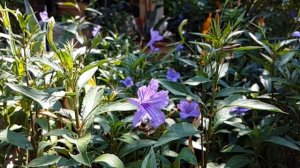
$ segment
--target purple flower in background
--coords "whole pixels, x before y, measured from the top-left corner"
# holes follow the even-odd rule
[[[173,69],[171,68],[169,68],[167,72],[166,77],[167,79],[173,81],[173,82],[177,82],[177,81],[180,77],[180,73],[179,73]]]
[[[240,117],[246,114],[250,109],[241,107],[233,107],[230,111],[230,113],[236,114],[235,115]]]
[[[148,45],[151,49],[151,52],[155,52],[159,51],[159,48],[156,48],[154,45],[154,43],[163,39],[164,37],[160,35],[159,36],[159,32],[154,30],[153,29],[152,27],[150,30],[151,38],[152,39],[148,42],[147,47]]]
[[[98,25],[94,27],[92,33],[93,38],[94,37],[100,32],[102,27],[99,25]]]
[[[184,46],[181,44],[180,44],[176,46],[176,51],[180,51],[184,49]]]
[[[125,79],[120,81],[122,83],[128,88],[132,86],[133,86],[134,82],[133,84],[133,81],[131,77],[126,77]]]
[[[40,16],[42,22],[48,22],[49,19],[47,11],[46,10],[42,12],[39,12],[39,16]]]
[[[148,86],[143,86],[139,88],[137,93],[138,97],[139,98],[131,98],[129,99],[130,103],[136,106],[137,106],[137,110],[133,118],[133,127],[136,127],[141,125],[142,124],[149,124],[151,127],[156,128],[158,127],[165,122],[165,116],[163,112],[160,110],[163,108],[167,105],[169,100],[168,91],[161,91],[157,92],[158,90],[159,84],[157,80],[153,79],[152,79],[149,84]]]
[[[181,119],[185,119],[189,117],[198,117],[200,115],[200,111],[198,105],[199,104],[194,101],[182,100],[181,100],[179,105],[178,106],[179,110],[180,108],[180,117]]]
[[[300,32],[298,31],[296,31],[291,34],[292,37],[296,37],[300,38]]]

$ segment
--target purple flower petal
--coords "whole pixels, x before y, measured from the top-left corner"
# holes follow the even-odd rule
[[[165,122],[165,116],[161,109],[165,107],[168,103],[169,99],[168,95],[168,91],[161,91],[157,92],[158,90],[159,84],[157,80],[153,79],[152,79],[149,84],[148,86],[143,86],[138,89],[138,99],[136,98],[131,98],[130,97],[129,102],[134,105],[137,106],[137,110],[134,116],[133,123],[133,127],[137,127],[141,124],[146,124],[146,123],[150,124],[151,127],[156,128],[158,127]]]
[[[300,38],[300,32],[298,31],[294,31],[296,32],[293,32],[291,36],[293,37],[297,37]]]
[[[122,83],[128,88],[134,85],[133,81],[131,77],[126,77],[125,80],[121,80],[120,82]]]
[[[180,108],[180,117],[181,119],[185,119],[189,117],[198,117],[200,115],[200,111],[198,105],[199,104],[193,101],[183,100],[181,100],[179,105],[178,106],[179,110]]]
[[[160,35],[159,36],[159,32],[154,30],[153,29],[152,27],[150,30],[151,39],[148,43],[147,46],[151,48],[151,52],[155,52],[159,51],[159,48],[156,48],[154,45],[154,43],[163,39],[164,37]]]
[[[250,109],[241,107],[233,107],[230,111],[230,113],[235,114],[237,116],[242,116],[246,114]]]
[[[94,37],[100,32],[102,27],[99,25],[98,25],[94,27],[92,33],[93,38]]]
[[[49,19],[47,11],[42,11],[44,12],[39,12],[39,16],[40,16],[42,22],[48,22]]]
[[[181,44],[180,44],[176,46],[176,51],[180,51],[184,49],[184,46]]]
[[[180,77],[181,76],[180,73],[179,73],[173,69],[171,68],[169,69],[168,70],[166,76],[167,79],[173,81],[173,82],[177,82],[177,81]]]

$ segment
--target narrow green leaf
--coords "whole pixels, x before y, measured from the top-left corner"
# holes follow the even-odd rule
[[[279,112],[284,113],[284,112],[275,106],[270,104],[265,103],[258,100],[248,99],[243,99],[241,100],[234,101],[228,105],[231,106],[235,106],[247,108],[251,109],[262,110],[270,111],[275,112]]]
[[[149,152],[143,161],[142,164],[141,168],[157,168],[156,156],[155,155],[153,148],[151,148]]]
[[[199,85],[199,84],[211,82],[211,80],[202,76],[196,76],[192,78],[191,78],[184,82],[184,84],[195,86]]]
[[[82,110],[81,114],[84,121],[85,120],[86,120],[95,109],[100,102],[100,101],[102,98],[104,91],[100,87],[94,86],[96,87],[91,87],[86,94],[83,100],[81,111]]]
[[[178,167],[180,167],[180,160],[184,160],[193,165],[197,165],[197,160],[194,154],[189,148],[185,147],[183,148],[182,148],[177,158],[176,159],[174,164]]]
[[[231,157],[225,165],[225,168],[239,168],[243,167],[251,162],[251,159],[244,155],[237,155],[232,157]]]
[[[183,122],[184,123],[179,123],[174,125],[164,134],[160,137],[154,146],[155,147],[157,147],[167,143],[171,141],[180,139],[184,137],[191,136],[199,132],[196,127],[189,123]]]
[[[266,141],[271,142],[275,144],[287,147],[294,150],[300,151],[300,147],[296,145],[296,144],[281,137],[275,136],[273,136],[268,139],[264,141]]]
[[[95,68],[92,68],[88,70],[79,76],[78,80],[77,81],[77,88],[79,92],[80,92],[80,91],[85,85],[88,81],[89,80],[92,78],[96,71],[97,71],[98,67],[93,67]]]
[[[122,148],[121,149],[119,153],[120,157],[123,157],[132,152],[142,148],[150,146],[156,143],[156,141],[146,139],[142,139],[140,140],[136,140],[132,142],[127,144]]]
[[[114,103],[109,103],[101,105],[100,109],[100,113],[102,113],[114,111],[129,111],[136,110],[137,108],[137,107],[128,102],[112,102]]]
[[[44,156],[38,157],[32,160],[27,166],[28,167],[37,167],[48,166],[58,163],[58,162],[61,158],[61,156],[53,155],[46,155],[48,156]]]
[[[158,79],[159,83],[168,90],[175,95],[180,96],[193,96],[193,94],[190,89],[186,86],[182,84],[175,82],[170,81],[162,79]]]
[[[123,163],[116,155],[112,154],[103,154],[101,155],[94,160],[94,162],[100,162],[100,164],[104,165],[102,166],[107,166],[111,168],[124,168],[124,164]]]

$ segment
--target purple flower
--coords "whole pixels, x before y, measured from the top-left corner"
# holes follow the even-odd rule
[[[170,68],[171,69],[168,69],[166,76],[167,79],[173,81],[173,82],[177,82],[177,81],[180,77],[180,73],[176,72],[174,69]]]
[[[200,115],[200,111],[198,105],[199,104],[194,101],[182,100],[181,100],[179,105],[178,106],[179,110],[180,108],[180,117],[181,119],[185,119],[189,117],[198,117]]]
[[[100,32],[102,27],[99,25],[98,25],[94,27],[92,33],[93,38],[94,37]]]
[[[154,45],[154,43],[163,39],[164,37],[160,35],[159,36],[159,32],[154,30],[153,29],[152,27],[150,30],[151,38],[152,39],[148,42],[147,47],[148,45],[151,49],[151,52],[155,52],[159,51],[159,48],[156,48]]]
[[[133,86],[134,82],[133,84],[133,81],[131,77],[126,77],[125,80],[121,80],[120,82],[122,83],[128,88],[132,86]]]
[[[158,90],[159,84],[157,80],[153,79],[152,79],[149,84],[148,86],[143,86],[139,88],[137,93],[138,97],[139,98],[131,98],[129,99],[130,103],[136,106],[137,106],[137,110],[133,118],[133,127],[136,127],[141,125],[142,124],[149,124],[151,127],[156,128],[158,127],[165,122],[165,116],[161,109],[165,107],[168,103],[169,99],[168,95],[168,91],[161,91],[157,92]]]
[[[230,111],[230,113],[235,114],[235,115],[240,117],[246,114],[250,109],[241,107],[233,107]]]
[[[42,12],[39,12],[39,16],[40,16],[42,22],[48,22],[49,19],[47,11],[46,10]]]
[[[184,46],[181,44],[180,44],[176,46],[176,51],[180,51],[184,49]]]
[[[292,37],[296,37],[300,38],[300,32],[298,31],[296,31],[291,34]]]

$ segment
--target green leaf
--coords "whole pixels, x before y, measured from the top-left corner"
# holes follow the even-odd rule
[[[83,120],[87,120],[86,119],[91,116],[90,115],[96,108],[100,102],[100,101],[102,98],[104,91],[100,87],[94,86],[96,87],[91,87],[86,94],[83,100],[81,111],[82,110],[81,114],[83,119]]]
[[[191,136],[199,132],[196,127],[189,123],[183,122],[184,123],[179,123],[174,125],[164,134],[160,137],[154,146],[155,147],[157,147],[167,143],[171,141],[180,139],[184,137]]]
[[[284,113],[284,112],[275,106],[270,104],[265,103],[258,100],[248,99],[241,99],[243,100],[238,100],[234,101],[228,105],[231,106],[235,106],[247,108],[251,109],[262,110],[270,111],[275,112],[279,112]]]
[[[276,63],[277,66],[280,67],[286,64],[293,58],[296,53],[294,52],[290,52],[280,57]]]
[[[116,111],[129,111],[136,110],[137,108],[137,107],[128,102],[115,102],[111,103],[108,103],[101,105],[100,110],[100,114],[102,113]]]
[[[11,89],[24,95],[32,99],[40,104],[44,109],[48,109],[53,108],[54,104],[65,95],[65,92],[61,91],[62,92],[53,92],[51,95],[45,92],[29,87],[21,85],[15,84],[7,83],[5,84],[11,88]]]
[[[65,135],[62,136],[70,142],[76,144],[77,148],[79,152],[80,153],[76,155],[70,154],[71,157],[78,162],[87,166],[91,166],[90,158],[88,156],[87,151],[87,147],[91,139],[91,135],[90,134],[86,134],[86,135],[78,139],[74,139],[69,137]]]
[[[118,156],[123,157],[132,152],[142,148],[150,146],[156,143],[156,141],[146,139],[142,139],[140,140],[136,140],[132,142],[127,144],[122,148],[121,149]]]
[[[38,157],[32,160],[27,166],[28,167],[39,167],[52,165],[58,163],[58,162],[61,158],[61,156],[53,155],[46,155],[48,156],[44,156]]]
[[[180,168],[180,160],[184,160],[193,165],[197,165],[197,160],[194,154],[189,148],[186,147],[182,148],[177,158],[176,159],[174,164],[176,165],[173,167],[177,167]]]
[[[177,58],[178,60],[187,64],[193,67],[197,68],[198,67],[196,63],[193,61],[189,59]]]
[[[225,107],[220,109],[215,113],[214,122],[214,128],[216,128],[225,121],[233,117],[235,117],[230,113],[231,107]]]
[[[123,163],[116,155],[112,154],[103,154],[101,155],[94,160],[94,162],[100,162],[100,164],[102,164],[104,166],[108,166],[112,168],[124,168],[124,164]]]
[[[166,80],[162,79],[158,79],[159,83],[168,90],[175,95],[180,96],[194,96],[194,95],[188,87],[182,84]]]
[[[211,82],[211,80],[202,76],[196,76],[192,78],[191,78],[184,82],[184,84],[195,86],[196,86],[203,83]]]
[[[278,145],[284,146],[290,148],[294,150],[300,151],[300,150],[299,146],[298,146],[292,142],[285,139],[281,137],[275,136],[273,136],[268,139],[264,141],[266,141],[271,142]]]
[[[260,49],[263,47],[259,46],[242,46],[244,47],[239,47],[231,49],[234,51],[244,51],[251,50]]]
[[[247,150],[242,147],[238,145],[231,145],[224,147],[221,151],[221,152],[226,153],[244,153],[249,154],[253,154],[255,153],[251,150]]]
[[[271,49],[266,45],[262,42],[258,40],[256,36],[249,32],[250,37],[257,43],[263,47],[268,53],[270,55],[274,54],[273,53]]]
[[[98,68],[99,67],[96,67],[92,68],[86,71],[80,75],[77,81],[77,88],[79,92],[80,92],[80,91],[85,85],[93,76],[97,70]]]
[[[234,87],[232,88],[225,88],[221,90],[218,92],[216,97],[225,97],[229,96],[233,94],[240,93],[249,93],[250,91],[249,89],[238,87]]]
[[[71,131],[64,129],[54,129],[52,130],[45,135],[46,136],[59,136],[66,135],[71,136],[75,133],[72,133]]]
[[[45,57],[31,57],[29,58],[30,60],[28,61],[33,62],[40,62],[44,64],[49,66],[50,67],[54,70],[63,74],[64,72],[61,66],[60,65],[55,63],[56,62],[51,61]]]
[[[184,41],[183,32],[183,28],[187,23],[188,20],[186,19],[184,19],[180,24],[178,28],[178,31],[182,41]]]
[[[143,161],[142,164],[141,168],[155,168],[159,167],[157,165],[156,158],[153,148],[151,148],[149,152]]]
[[[248,157],[244,155],[238,155],[231,157],[225,165],[225,168],[239,168],[243,167],[251,162],[251,159]]]
[[[23,134],[17,133],[13,131],[12,131],[7,128],[7,129],[4,130],[0,132],[0,140],[3,141],[4,141],[11,144],[19,147],[23,149],[30,150],[34,149],[33,148],[31,144],[28,140]]]

